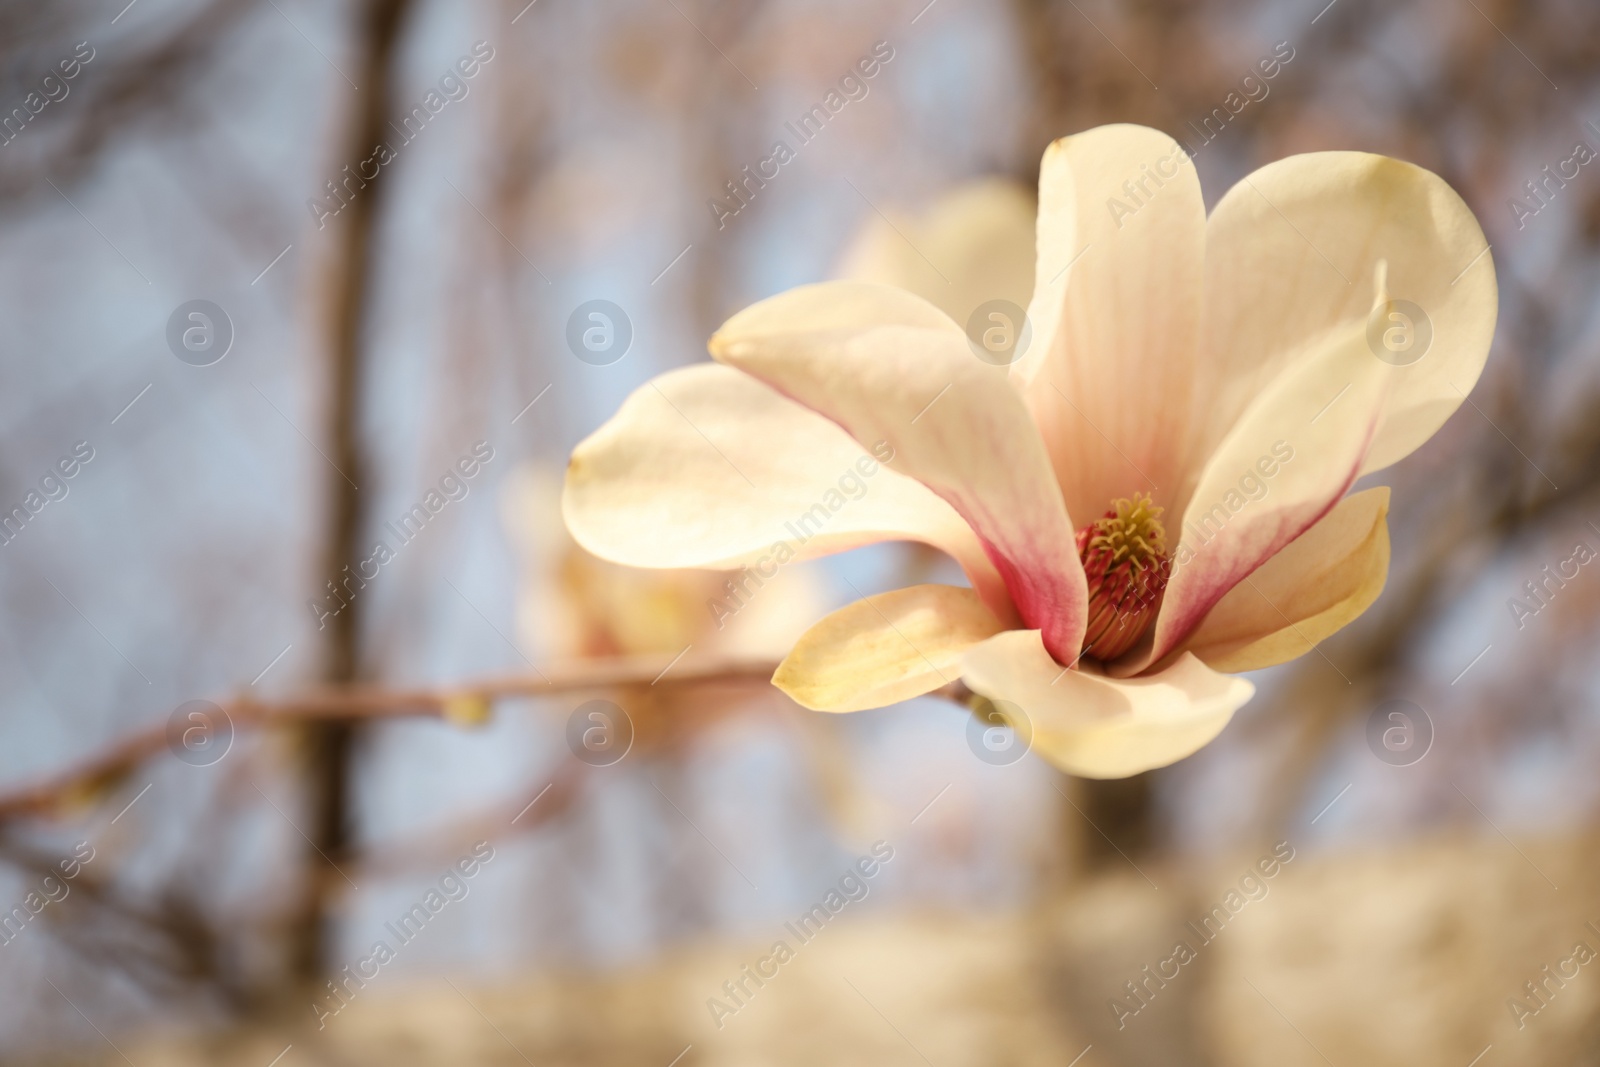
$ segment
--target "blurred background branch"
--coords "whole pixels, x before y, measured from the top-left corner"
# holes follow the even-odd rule
[[[449,687],[397,689],[374,685],[328,686],[282,702],[261,702],[247,696],[197,712],[195,727],[204,737],[195,744],[211,744],[216,734],[255,729],[271,729],[329,722],[354,723],[405,716],[435,716],[464,727],[480,726],[490,718],[497,703],[518,698],[546,697],[575,692],[606,692],[638,686],[670,692],[715,682],[766,686],[778,663],[774,660],[741,661],[722,659],[676,664],[671,658],[650,656],[593,660],[545,668],[536,674],[463,682]],[[0,795],[0,821],[25,816],[47,815],[94,800],[101,791],[120,784],[137,765],[164,752],[185,748],[183,730],[164,722],[128,736],[105,751],[36,785]]]
[[[324,438],[329,444],[331,472],[325,472],[326,528],[320,567],[333,591],[363,556],[374,514],[368,502],[373,473],[363,436],[370,342],[368,325],[374,313],[376,237],[390,176],[380,168],[372,180],[340,178],[350,202],[333,225],[333,241],[319,294],[326,308],[328,377]],[[303,800],[308,820],[300,902],[289,935],[290,970],[303,986],[310,987],[332,966],[330,943],[332,921],[324,868],[347,858],[357,831],[352,803],[354,765],[360,736],[356,723],[342,719],[308,723],[300,740],[304,764]],[[387,126],[396,111],[391,85],[403,31],[414,3],[409,0],[368,0],[358,14],[356,95],[348,132],[328,166],[329,171],[365,157],[388,135]],[[349,684],[362,679],[366,598],[354,597],[331,617],[323,641],[322,680],[331,685]],[[362,480],[370,486],[366,498],[359,492]]]

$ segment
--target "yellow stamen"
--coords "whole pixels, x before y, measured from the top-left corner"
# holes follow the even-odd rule
[[[1089,593],[1084,654],[1103,660],[1115,659],[1136,644],[1154,618],[1171,570],[1160,517],[1163,512],[1147,494],[1137,494],[1131,499],[1122,498],[1112,501],[1112,510],[1077,532],[1077,545]]]
[[[1142,570],[1165,555],[1165,531],[1160,519],[1165,509],[1155,505],[1148,494],[1136,493],[1132,499],[1120,498],[1112,502],[1114,513],[1095,521],[1088,549],[1104,549],[1111,551],[1110,567],[1129,561],[1136,570]]]

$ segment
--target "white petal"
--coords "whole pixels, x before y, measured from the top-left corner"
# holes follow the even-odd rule
[[[1040,437],[1002,370],[976,358],[962,332],[933,306],[902,290],[859,283],[835,282],[800,288],[766,300],[735,316],[711,339],[715,358],[751,373],[844,427],[864,446],[892,450],[890,465],[923,483],[952,505],[979,537],[999,571],[1023,621],[1044,631],[1047,645],[1067,663],[1076,657],[1083,637],[1087,594],[1072,528]]]
[[[1458,195],[1435,174],[1399,160],[1357,152],[1323,152],[1290,157],[1255,171],[1221,198],[1208,222],[1206,255],[1207,363],[1215,380],[1225,384],[1216,398],[1210,440],[1219,440],[1251,397],[1312,339],[1340,322],[1366,318],[1372,309],[1372,279],[1382,263],[1389,295],[1419,305],[1431,326],[1432,340],[1424,355],[1398,372],[1383,422],[1362,472],[1393,464],[1428,439],[1471,391],[1487,358],[1497,314],[1497,287],[1492,257],[1477,221]],[[1396,320],[1395,342],[1405,343],[1404,324]],[[1412,358],[1416,350],[1386,357],[1397,362]],[[1380,340],[1388,322],[1374,330]]]
[[[1014,370],[1045,439],[1070,512],[1082,523],[1102,515],[1114,499],[1148,491],[1161,505],[1172,507],[1196,458],[1188,445],[1194,416],[1205,246],[1205,209],[1194,168],[1182,147],[1164,133],[1139,126],[1114,124],[1056,141],[1046,152],[1041,167],[1036,290],[1028,312],[1034,331],[1033,346]]]
[[[1112,666],[1121,677],[1138,672],[1172,652],[1231,589],[1332,510],[1358,476],[1382,415],[1395,368],[1373,358],[1366,346],[1364,324],[1359,320],[1315,343],[1311,352],[1300,354],[1255,399],[1206,464],[1178,530],[1168,532],[1176,542],[1173,571],[1147,648]]]
[[[877,541],[900,539],[924,541],[950,553],[964,566],[975,585],[1004,597],[1003,586],[974,534],[949,505],[916,481],[883,466],[838,426],[740,371],[711,363],[670,371],[634,392],[614,417],[576,448],[568,467],[562,510],[575,540],[597,556],[637,567],[737,568],[814,557]]]
[[[961,656],[968,648],[1000,631],[1001,626],[972,590],[940,585],[920,585],[869,597],[832,613],[805,632],[773,676],[774,684],[803,706],[815,710],[843,712],[881,707],[927,693],[959,678]]]
[[[1332,512],[1269,560],[1222,598],[1183,646],[1215,670],[1234,672],[1254,670],[1293,660],[1359,616],[1379,597],[1386,580],[1390,555],[1386,522],[1389,488],[1379,487],[1344,498]]]
[[[889,219],[873,213],[841,261],[840,278],[891,285],[911,291],[941,309],[956,323],[966,328],[975,309],[992,300],[1005,300],[1025,310],[1033,289],[1036,209],[1032,192],[1008,179],[985,179],[959,187],[939,199],[926,213],[910,217],[888,210]]]
[[[1064,670],[1046,653],[1036,631],[1007,631],[971,648],[962,660],[965,681],[976,693],[1016,706],[1025,722],[1012,724],[1024,735],[1031,733],[1032,749],[1069,773],[1092,778],[1124,777],[1175,762],[1193,753],[1220,733],[1236,710],[1253,696],[1253,686],[1244,679],[1215,672],[1187,653],[1169,667],[1154,675],[1118,680],[1082,669]],[[1009,718],[1012,713],[1002,704],[999,710]]]

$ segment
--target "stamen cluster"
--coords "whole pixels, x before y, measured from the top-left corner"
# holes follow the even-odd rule
[[[1137,494],[1131,499],[1117,498],[1103,517],[1078,530],[1076,544],[1088,581],[1089,603],[1084,653],[1102,661],[1116,658],[1134,646],[1144,634],[1155,615],[1171,572],[1171,561],[1167,553],[1164,528],[1159,518],[1163,512],[1147,494]]]

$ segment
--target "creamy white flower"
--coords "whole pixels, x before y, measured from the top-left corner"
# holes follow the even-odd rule
[[[923,585],[868,598],[826,617],[801,638],[773,680],[799,702],[817,710],[851,711],[910,698],[961,676],[976,693],[1017,706],[1030,720],[1034,749],[1073,774],[1113,778],[1173,762],[1213,739],[1254,690],[1234,673],[1297,657],[1364,611],[1381,591],[1388,566],[1387,488],[1345,496],[1357,478],[1401,459],[1433,435],[1477,382],[1498,312],[1494,269],[1473,214],[1436,175],[1401,161],[1351,151],[1294,156],[1260,169],[1231,190],[1207,218],[1194,170],[1170,137],[1142,127],[1109,125],[1053,143],[1041,167],[1030,344],[1015,364],[1000,368],[976,357],[962,326],[929,300],[901,288],[852,280],[800,287],[734,315],[710,341],[715,363],[676,370],[645,385],[571,457],[563,510],[575,538],[594,553],[632,566],[734,568],[769,560],[780,542],[798,559],[894,538],[921,541],[946,551],[964,568],[972,588]],[[893,457],[865,492],[799,545],[784,530],[874,445]],[[1417,360],[1387,358],[1377,345],[1395,300],[1424,311],[1432,337]],[[943,222],[944,248],[985,247],[982,216],[1007,217],[987,204],[963,237],[959,219]],[[966,292],[941,305],[958,310],[973,300]]]

